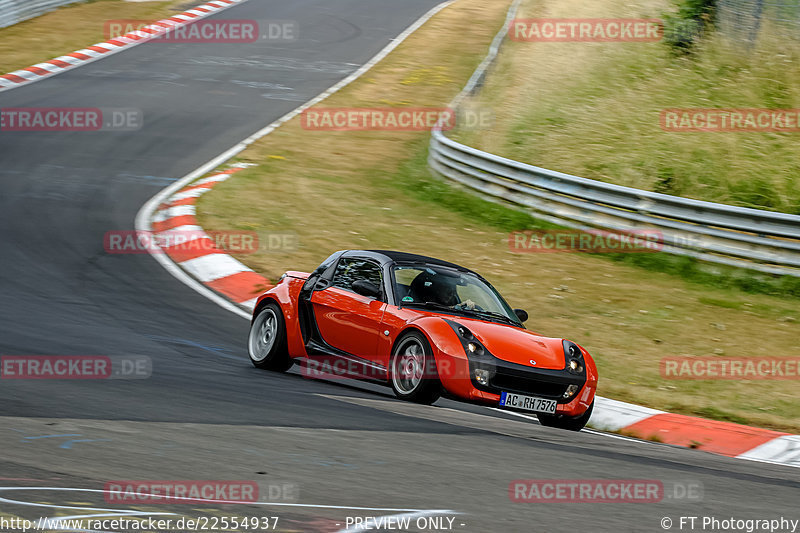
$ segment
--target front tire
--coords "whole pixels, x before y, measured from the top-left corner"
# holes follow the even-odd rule
[[[419,332],[413,331],[404,335],[397,343],[392,355],[390,367],[390,382],[396,396],[403,400],[424,404],[432,404],[441,396],[441,387],[432,350],[426,338]]]
[[[579,431],[585,427],[591,416],[594,405],[594,400],[584,414],[577,417],[570,417],[562,415],[556,415],[538,414],[537,416],[541,425],[548,427],[553,427],[573,431]]]
[[[294,364],[288,353],[285,322],[281,308],[277,303],[270,301],[258,313],[252,323],[248,337],[248,350],[250,359],[254,366],[258,368],[282,372],[286,371]]]

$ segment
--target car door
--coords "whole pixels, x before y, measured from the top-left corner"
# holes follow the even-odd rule
[[[353,282],[362,279],[368,280],[383,288],[382,272],[379,264],[368,259],[350,257],[340,259],[329,286],[322,290],[315,290],[311,298],[318,329],[323,340],[332,347],[364,359],[374,360],[378,344],[383,316],[386,306],[385,301],[356,294],[352,289]]]

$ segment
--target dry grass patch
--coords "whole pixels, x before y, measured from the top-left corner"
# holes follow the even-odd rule
[[[472,267],[490,279],[513,305],[530,311],[529,329],[548,335],[571,337],[595,354],[601,371],[600,394],[668,410],[800,431],[800,387],[797,382],[695,382],[662,380],[658,362],[665,356],[722,354],[733,356],[796,354],[800,326],[785,317],[800,318],[797,302],[687,284],[668,276],[580,254],[513,254],[508,249],[507,236],[525,217],[508,210],[487,223],[487,213],[496,208],[459,191],[440,193],[442,188],[453,191],[428,174],[425,163],[426,134],[367,132],[314,132],[303,130],[296,119],[246,150],[240,160],[257,163],[202,197],[198,209],[202,226],[212,229],[242,229],[299,235],[300,248],[238,257],[254,269],[274,279],[287,269],[310,270],[334,250],[349,248],[392,248],[432,255]],[[502,21],[508,1],[461,0],[438,15],[363,78],[325,102],[322,107],[370,107],[397,101],[415,107],[445,105],[467,80]]]
[[[800,144],[795,133],[704,133],[664,132],[660,125],[660,112],[667,108],[800,108],[800,41],[766,27],[759,48],[749,53],[717,35],[700,45],[694,56],[676,57],[665,43],[555,43],[509,42],[476,105],[490,107],[497,117],[488,136],[464,131],[458,138],[472,146],[555,170],[612,183],[705,200],[800,214]],[[650,0],[634,3],[617,0],[527,0],[523,5],[521,17],[624,18],[659,18],[674,5],[668,0]]]
[[[93,0],[93,1],[66,6],[40,16],[0,30],[0,73],[6,73],[40,63],[108,39],[112,36],[105,35],[105,23],[110,20],[123,19],[153,21],[170,16],[185,10],[198,3],[185,0],[171,0],[152,2],[126,2],[122,0]]]

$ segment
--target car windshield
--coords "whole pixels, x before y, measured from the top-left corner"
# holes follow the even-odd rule
[[[498,320],[520,324],[514,312],[493,287],[476,275],[470,272],[460,271],[438,265],[426,264],[401,265],[394,266],[394,288],[398,303],[403,306],[416,305],[475,315],[490,320]]]

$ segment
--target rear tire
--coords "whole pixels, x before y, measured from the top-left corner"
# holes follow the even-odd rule
[[[248,350],[250,359],[255,367],[274,371],[285,372],[294,364],[288,353],[285,322],[281,308],[277,303],[270,301],[258,313],[252,323],[248,337]]]
[[[397,397],[403,400],[424,404],[432,404],[441,396],[441,385],[431,347],[426,338],[419,332],[413,331],[407,333],[400,338],[393,351],[390,364],[390,383]]]
[[[573,431],[579,431],[585,427],[591,416],[594,405],[594,400],[590,406],[584,414],[577,417],[570,417],[562,415],[556,415],[538,414],[537,416],[541,425],[548,427],[553,427]]]

